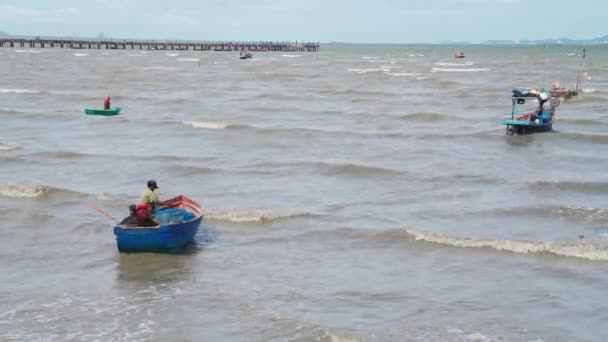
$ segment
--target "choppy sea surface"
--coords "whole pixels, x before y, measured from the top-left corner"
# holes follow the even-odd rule
[[[319,53],[255,53],[252,60],[239,60],[237,52],[26,49],[0,49],[0,308],[0,341],[608,341],[608,201],[608,47],[591,46],[583,62],[579,46],[542,46],[324,45]],[[158,180],[161,199],[183,193],[203,204],[206,217],[193,246],[180,255],[121,254],[116,250],[111,221],[90,208],[94,204],[120,219],[138,198],[149,178]],[[510,90],[514,87],[546,87],[558,80],[572,87],[580,70],[587,73],[580,98],[560,103],[553,133],[508,138],[499,120],[511,110]],[[124,111],[117,117],[84,116],[83,108],[100,108],[106,94]],[[458,49],[465,51],[466,59],[451,58]]]

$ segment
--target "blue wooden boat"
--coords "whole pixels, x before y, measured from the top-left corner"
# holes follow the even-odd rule
[[[542,132],[552,131],[554,119],[555,111],[559,104],[559,99],[550,98],[545,92],[534,89],[524,92],[514,89],[512,97],[512,111],[509,119],[502,120],[502,124],[507,126],[506,131],[507,135],[523,135]]]
[[[203,217],[201,207],[199,204],[185,196],[179,196],[167,201],[167,208],[178,209],[183,209],[193,214],[193,218],[186,221],[176,222],[161,222],[160,226],[150,227],[139,227],[120,225],[114,226],[114,232],[117,242],[117,247],[120,252],[132,253],[141,252],[173,252],[178,251],[193,241]]]

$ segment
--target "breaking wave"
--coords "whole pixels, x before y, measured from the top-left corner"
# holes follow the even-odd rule
[[[181,62],[197,62],[200,60],[197,58],[178,58],[177,60]]]
[[[384,72],[385,75],[397,77],[415,76],[419,76],[422,74],[416,73],[404,73],[406,72],[398,73],[399,72],[394,73],[388,72]]]
[[[0,187],[0,195],[13,198],[30,198],[30,199],[43,197],[49,193],[54,189],[49,187],[43,186],[37,186],[27,187],[10,185],[6,186]]]
[[[535,241],[502,240],[487,238],[489,239],[461,237],[456,237],[438,233],[420,231],[409,229],[404,229],[404,232],[413,240],[461,248],[486,248],[518,254],[550,254],[558,256],[577,258],[596,261],[608,261],[608,246],[598,244],[566,243],[554,243]]]
[[[41,185],[26,186],[12,185],[6,185],[4,186],[0,186],[0,195],[2,196],[19,199],[33,199],[44,198],[50,195],[59,194],[68,194],[72,196],[76,195],[81,196],[85,195],[85,194],[70,190]]]
[[[297,58],[302,57],[302,55],[296,54],[283,54],[282,57],[289,58]]]
[[[41,92],[37,90],[23,89],[15,89],[7,88],[9,89],[4,88],[0,88],[0,94],[7,94],[11,93],[18,94],[36,94]]]
[[[440,66],[471,66],[475,64],[474,62],[457,63],[453,63],[447,62],[445,63],[439,62],[433,64]]]
[[[74,56],[79,57],[83,57],[90,56],[89,54],[83,53],[74,53]]]
[[[205,212],[204,216],[206,220],[210,220],[234,223],[268,223],[280,220],[284,220],[294,218],[299,218],[316,217],[321,215],[315,213],[303,211],[286,211],[281,213],[271,212],[255,209],[243,209],[245,210],[231,211],[215,211]]]
[[[453,236],[442,233],[418,230],[409,228],[400,228],[377,231],[368,229],[343,228],[338,229],[315,231],[305,231],[298,238],[314,237],[316,238],[361,241],[366,244],[372,243],[381,245],[408,242],[408,241],[434,244],[442,246],[459,248],[486,249],[517,254],[533,254],[541,255],[545,254],[596,261],[608,261],[608,244],[590,242],[584,243],[577,241],[558,243],[528,240],[515,240]]]
[[[16,53],[34,53],[36,54],[42,52],[38,50],[15,50]]]
[[[595,93],[597,90],[594,88],[584,88],[580,90],[582,91],[580,92],[585,93]]]
[[[217,130],[226,129],[230,124],[223,122],[213,122],[193,121],[184,121],[183,123],[190,126],[194,128],[210,129]]]
[[[492,69],[486,68],[432,68],[431,72],[435,73],[438,72],[476,72],[489,71]]]
[[[360,74],[365,74],[375,72],[383,72],[390,71],[390,69],[386,68],[366,68],[362,69],[356,68],[350,68],[346,70],[349,72]]]
[[[4,144],[0,143],[0,151],[12,151],[17,150],[22,148],[20,146]]]

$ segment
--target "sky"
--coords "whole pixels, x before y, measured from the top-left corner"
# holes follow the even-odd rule
[[[372,1],[350,0],[0,0],[0,30],[15,35],[95,37],[102,33],[109,37],[124,38],[248,41],[268,40],[367,43],[437,43],[443,41],[464,41],[544,39],[558,38],[591,39],[608,34],[608,28],[605,17],[608,12],[608,0],[376,0]]]

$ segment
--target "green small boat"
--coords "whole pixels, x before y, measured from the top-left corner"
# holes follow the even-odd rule
[[[107,110],[97,109],[86,109],[84,110],[85,114],[90,115],[91,115],[114,116],[120,114],[121,108],[117,107],[112,109]]]

